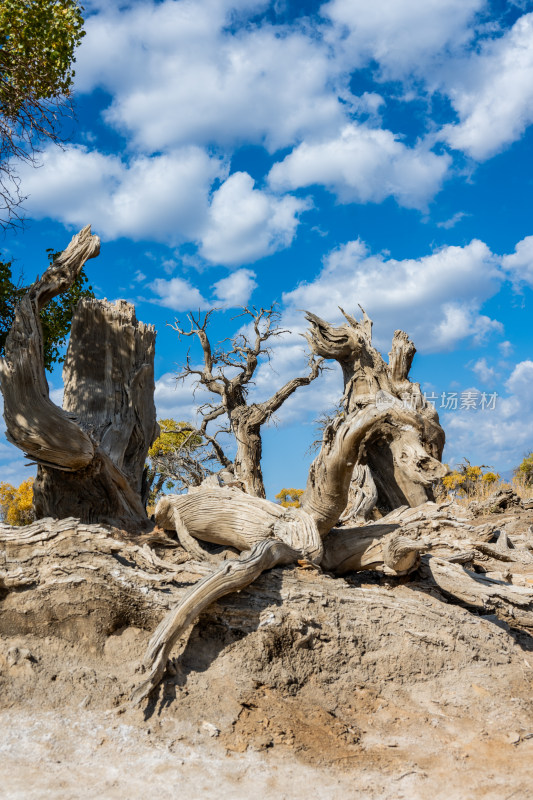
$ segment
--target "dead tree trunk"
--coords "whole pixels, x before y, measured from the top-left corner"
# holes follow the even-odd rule
[[[344,381],[343,405],[345,415],[360,414],[363,420],[370,408],[389,411],[378,421],[377,416],[357,457],[356,465],[368,466],[377,494],[377,508],[383,513],[405,504],[415,506],[433,499],[431,484],[445,473],[440,461],[444,444],[444,432],[439,423],[438,415],[434,407],[424,399],[419,385],[410,381],[408,375],[416,348],[404,331],[395,331],[388,364],[372,344],[372,322],[364,311],[361,322],[343,312],[347,322],[336,328],[310,312],[306,315],[311,327],[307,339],[314,353],[324,358],[334,359],[341,365]],[[354,501],[357,509],[361,504],[362,485],[360,480],[358,486],[354,487]],[[372,495],[374,490],[370,482],[365,494]]]
[[[5,354],[0,371],[8,438],[39,466],[34,489],[34,500],[37,517],[76,517],[86,523],[105,522],[129,529],[139,529],[148,524],[143,495],[143,473],[146,454],[157,432],[154,401],[154,375],[153,370],[155,330],[136,321],[134,307],[123,301],[113,303],[86,298],[82,300],[75,311],[64,371],[65,394],[62,410],[51,402],[43,363],[42,336],[39,311],[55,296],[68,288],[87,259],[99,254],[99,238],[91,235],[90,225],[75,236],[69,246],[22,299],[6,342]]]
[[[234,460],[234,473],[236,478],[241,484],[244,490],[250,495],[264,499],[266,496],[261,466],[262,454],[262,442],[260,428],[266,419],[257,406],[242,405],[234,408],[229,412],[230,425],[237,444],[237,448]]]
[[[231,426],[237,441],[237,451],[234,463],[236,477],[241,481],[246,492],[257,497],[266,497],[261,468],[262,447],[261,428],[283,404],[299,387],[309,385],[320,373],[320,362],[313,360],[310,364],[310,375],[293,379],[283,386],[269,399],[261,403],[238,406],[228,411]]]

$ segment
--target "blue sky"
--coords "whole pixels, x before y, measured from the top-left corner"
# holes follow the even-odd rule
[[[279,303],[283,326],[292,332],[276,341],[271,362],[261,366],[251,399],[263,399],[306,366],[303,308],[340,323],[339,305],[354,314],[359,302],[373,319],[375,343],[386,354],[395,328],[406,329],[418,349],[411,376],[435,396],[447,438],[445,460],[456,464],[463,456],[508,474],[533,447],[533,351],[530,331],[533,279],[533,124],[533,1],[462,0],[331,0],[325,3],[248,0],[178,0],[122,2],[86,1],[86,36],[78,53],[75,80],[77,123],[69,126],[70,143],[63,149],[45,148],[40,169],[20,168],[28,224],[23,232],[9,232],[0,243],[4,257],[13,258],[28,280],[46,267],[45,248],[63,249],[74,232],[89,222],[102,239],[101,255],[87,266],[97,296],[134,301],[139,319],[157,325],[156,398],[159,415],[191,420],[201,396],[173,379],[190,345],[165,324],[193,309],[221,308],[211,324],[214,342],[237,331],[243,321],[234,319],[240,305]],[[342,392],[341,376],[335,368],[293,396],[264,435],[264,472],[270,496],[284,486],[304,487],[317,415],[332,408]],[[440,408],[441,396],[472,391],[498,395],[494,409]],[[17,450],[1,443],[2,479],[15,482],[32,473]],[[61,397],[61,375],[59,369],[49,378],[54,399]]]

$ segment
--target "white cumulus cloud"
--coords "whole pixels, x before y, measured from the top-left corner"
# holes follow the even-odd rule
[[[497,292],[504,277],[493,254],[483,242],[476,239],[464,247],[446,247],[422,258],[398,260],[371,254],[364,243],[358,240],[344,244],[329,254],[319,275],[312,281],[303,284],[283,296],[288,322],[296,309],[310,310],[332,322],[342,322],[338,306],[342,306],[348,313],[355,313],[358,304],[362,305],[374,320],[378,346],[388,347],[394,329],[402,328],[410,334],[421,351],[435,351],[451,349],[461,341],[470,338],[478,342],[494,331],[501,331],[501,324],[480,313],[482,303]]]
[[[476,374],[482,383],[492,385],[498,378],[495,368],[489,365],[486,358],[482,357],[475,362],[471,367],[472,371]]]
[[[392,194],[400,205],[411,208],[423,208],[440,188],[451,161],[449,155],[437,155],[421,144],[411,148],[402,143],[392,132],[363,125],[350,124],[344,127],[340,135],[320,141],[304,142],[296,148],[281,162],[274,164],[269,175],[270,186],[278,190],[306,187],[316,184],[323,185],[336,194],[341,202],[381,202]]]
[[[248,173],[236,172],[229,177],[213,195],[206,227],[202,235],[201,254],[211,262],[228,265],[237,265],[251,262],[290,245],[294,237],[298,223],[298,214],[309,206],[306,201],[290,196],[278,197],[270,193],[254,189],[254,181]]]
[[[441,418],[447,437],[446,454],[451,463],[457,463],[465,456],[473,463],[495,466],[499,469],[508,470],[518,466],[524,455],[532,450],[530,419],[533,413],[533,361],[527,360],[515,365],[512,373],[505,384],[506,394],[497,397],[494,408],[471,412],[459,411],[445,414]]]
[[[197,287],[184,278],[176,277],[169,279],[158,278],[148,284],[148,288],[158,297],[151,300],[158,305],[178,311],[191,311],[206,310],[210,308],[234,308],[246,305],[253,291],[257,285],[254,272],[242,268],[212,284],[212,297],[208,299],[204,298]]]
[[[158,304],[176,311],[204,310],[210,307],[209,302],[203,298],[199,290],[184,279],[177,277],[168,280],[158,278],[148,285],[151,290],[160,298],[157,302]]]
[[[87,19],[86,34],[77,57],[77,91],[88,92],[100,86],[114,95],[105,116],[108,122],[121,131],[127,132],[134,146],[148,152],[180,146],[187,143],[229,145],[247,141],[265,145],[271,150],[293,144],[310,130],[325,131],[338,124],[345,114],[343,104],[330,84],[337,68],[321,38],[306,34],[295,26],[247,25],[230,25],[236,11],[253,10],[263,3],[226,3],[213,0],[166,0],[160,3],[142,3],[117,13],[114,8]]]
[[[98,233],[107,240],[125,237],[135,240],[148,239],[170,245],[193,241],[199,245],[201,257],[212,263],[233,266],[250,263],[291,245],[299,223],[299,214],[308,208],[308,202],[291,196],[278,196],[269,191],[255,190],[253,178],[245,172],[234,173],[211,194],[213,182],[227,176],[227,165],[223,159],[209,155],[199,147],[187,146],[166,155],[134,157],[128,162],[115,155],[107,155],[77,144],[63,150],[48,148],[43,155],[43,165],[39,170],[24,164],[20,171],[28,197],[24,207],[34,219],[54,218],[70,226],[80,227],[90,222]]]
[[[514,253],[504,256],[502,262],[504,269],[508,270],[511,278],[515,284],[526,283],[533,288],[533,236],[527,236],[516,245]]]
[[[459,117],[458,123],[445,125],[440,134],[451,147],[461,150],[479,161],[487,159],[521,136],[527,126],[533,122],[533,12],[519,18],[511,29],[499,38],[489,39],[481,46],[480,52],[474,52],[450,67],[450,75],[445,81],[445,88]]]
[[[42,155],[42,168],[36,169],[26,164],[20,168],[25,194],[30,195],[24,206],[32,217],[38,219],[50,217],[70,226],[81,227],[90,222],[104,239],[114,239],[124,236],[134,240],[149,239],[169,244],[174,244],[197,237],[205,224],[209,207],[209,192],[214,179],[226,176],[226,166],[220,158],[211,157],[201,148],[192,146],[164,155],[149,158],[142,156],[133,158],[129,163],[114,155],[106,155],[79,145],[61,149],[50,147]]]
[[[177,373],[166,372],[155,383],[155,392],[154,397],[158,418],[173,418],[177,420],[199,424],[201,420],[197,411],[199,405],[212,399],[212,395],[202,387],[195,390],[192,379],[184,381],[176,380]],[[202,365],[194,365],[201,369]]]
[[[215,304],[224,308],[236,308],[247,304],[254,289],[257,287],[256,276],[253,271],[246,269],[241,269],[220,280],[213,285],[215,300]]]
[[[330,38],[337,42],[337,47],[343,49],[346,62],[355,67],[365,66],[372,59],[379,64],[383,77],[390,79],[403,78],[412,73],[422,73],[442,53],[465,45],[472,37],[472,22],[476,13],[485,6],[485,0],[372,0],[333,0],[322,7],[322,13],[332,21],[334,28]]]

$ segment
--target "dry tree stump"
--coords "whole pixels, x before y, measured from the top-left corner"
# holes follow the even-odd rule
[[[52,516],[60,519],[73,516],[87,523],[105,522],[133,530],[149,526],[145,508],[147,492],[143,480],[147,452],[157,434],[154,394],[154,363],[155,329],[137,321],[134,308],[123,300],[116,303],[86,298],[79,303],[75,311],[64,369],[64,392],[63,409],[51,402],[45,373],[39,312],[55,296],[69,287],[86,261],[98,255],[100,242],[88,226],[74,237],[67,248],[21,300],[8,336],[0,368],[7,436],[38,468],[34,489],[36,517]]]

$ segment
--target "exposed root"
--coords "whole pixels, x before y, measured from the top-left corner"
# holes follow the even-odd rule
[[[172,513],[172,517],[179,543],[188,554],[194,559],[201,561],[208,560],[208,555],[206,551],[189,532],[186,525],[181,518],[177,510]]]
[[[142,666],[149,671],[149,676],[132,695],[132,704],[137,705],[150,694],[163,678],[170,652],[177,639],[208,605],[227,594],[238,591],[252,583],[262,572],[279,564],[295,563],[302,554],[287,545],[274,539],[259,542],[244,558],[224,562],[216,571],[193,586],[176,606],[164,618],[152,636]]]
[[[382,554],[383,560],[383,571],[387,574],[399,575],[406,574],[414,569],[418,566],[420,558],[420,554],[427,551],[431,547],[431,543],[425,540],[414,541],[398,533],[394,533],[386,538],[383,544]]]
[[[339,575],[352,571],[375,569],[394,575],[406,574],[418,566],[420,553],[428,550],[431,545],[425,540],[416,541],[402,535],[395,524],[386,525],[363,526],[352,528],[334,528],[324,540],[324,557],[321,563],[322,567]]]
[[[486,613],[493,613],[513,627],[525,628],[527,630],[533,630],[533,592],[528,588],[510,585],[502,581],[489,578],[467,570],[458,564],[453,564],[442,559],[423,555],[420,571],[421,575],[430,585],[434,585],[447,597],[469,608],[474,608]]]

